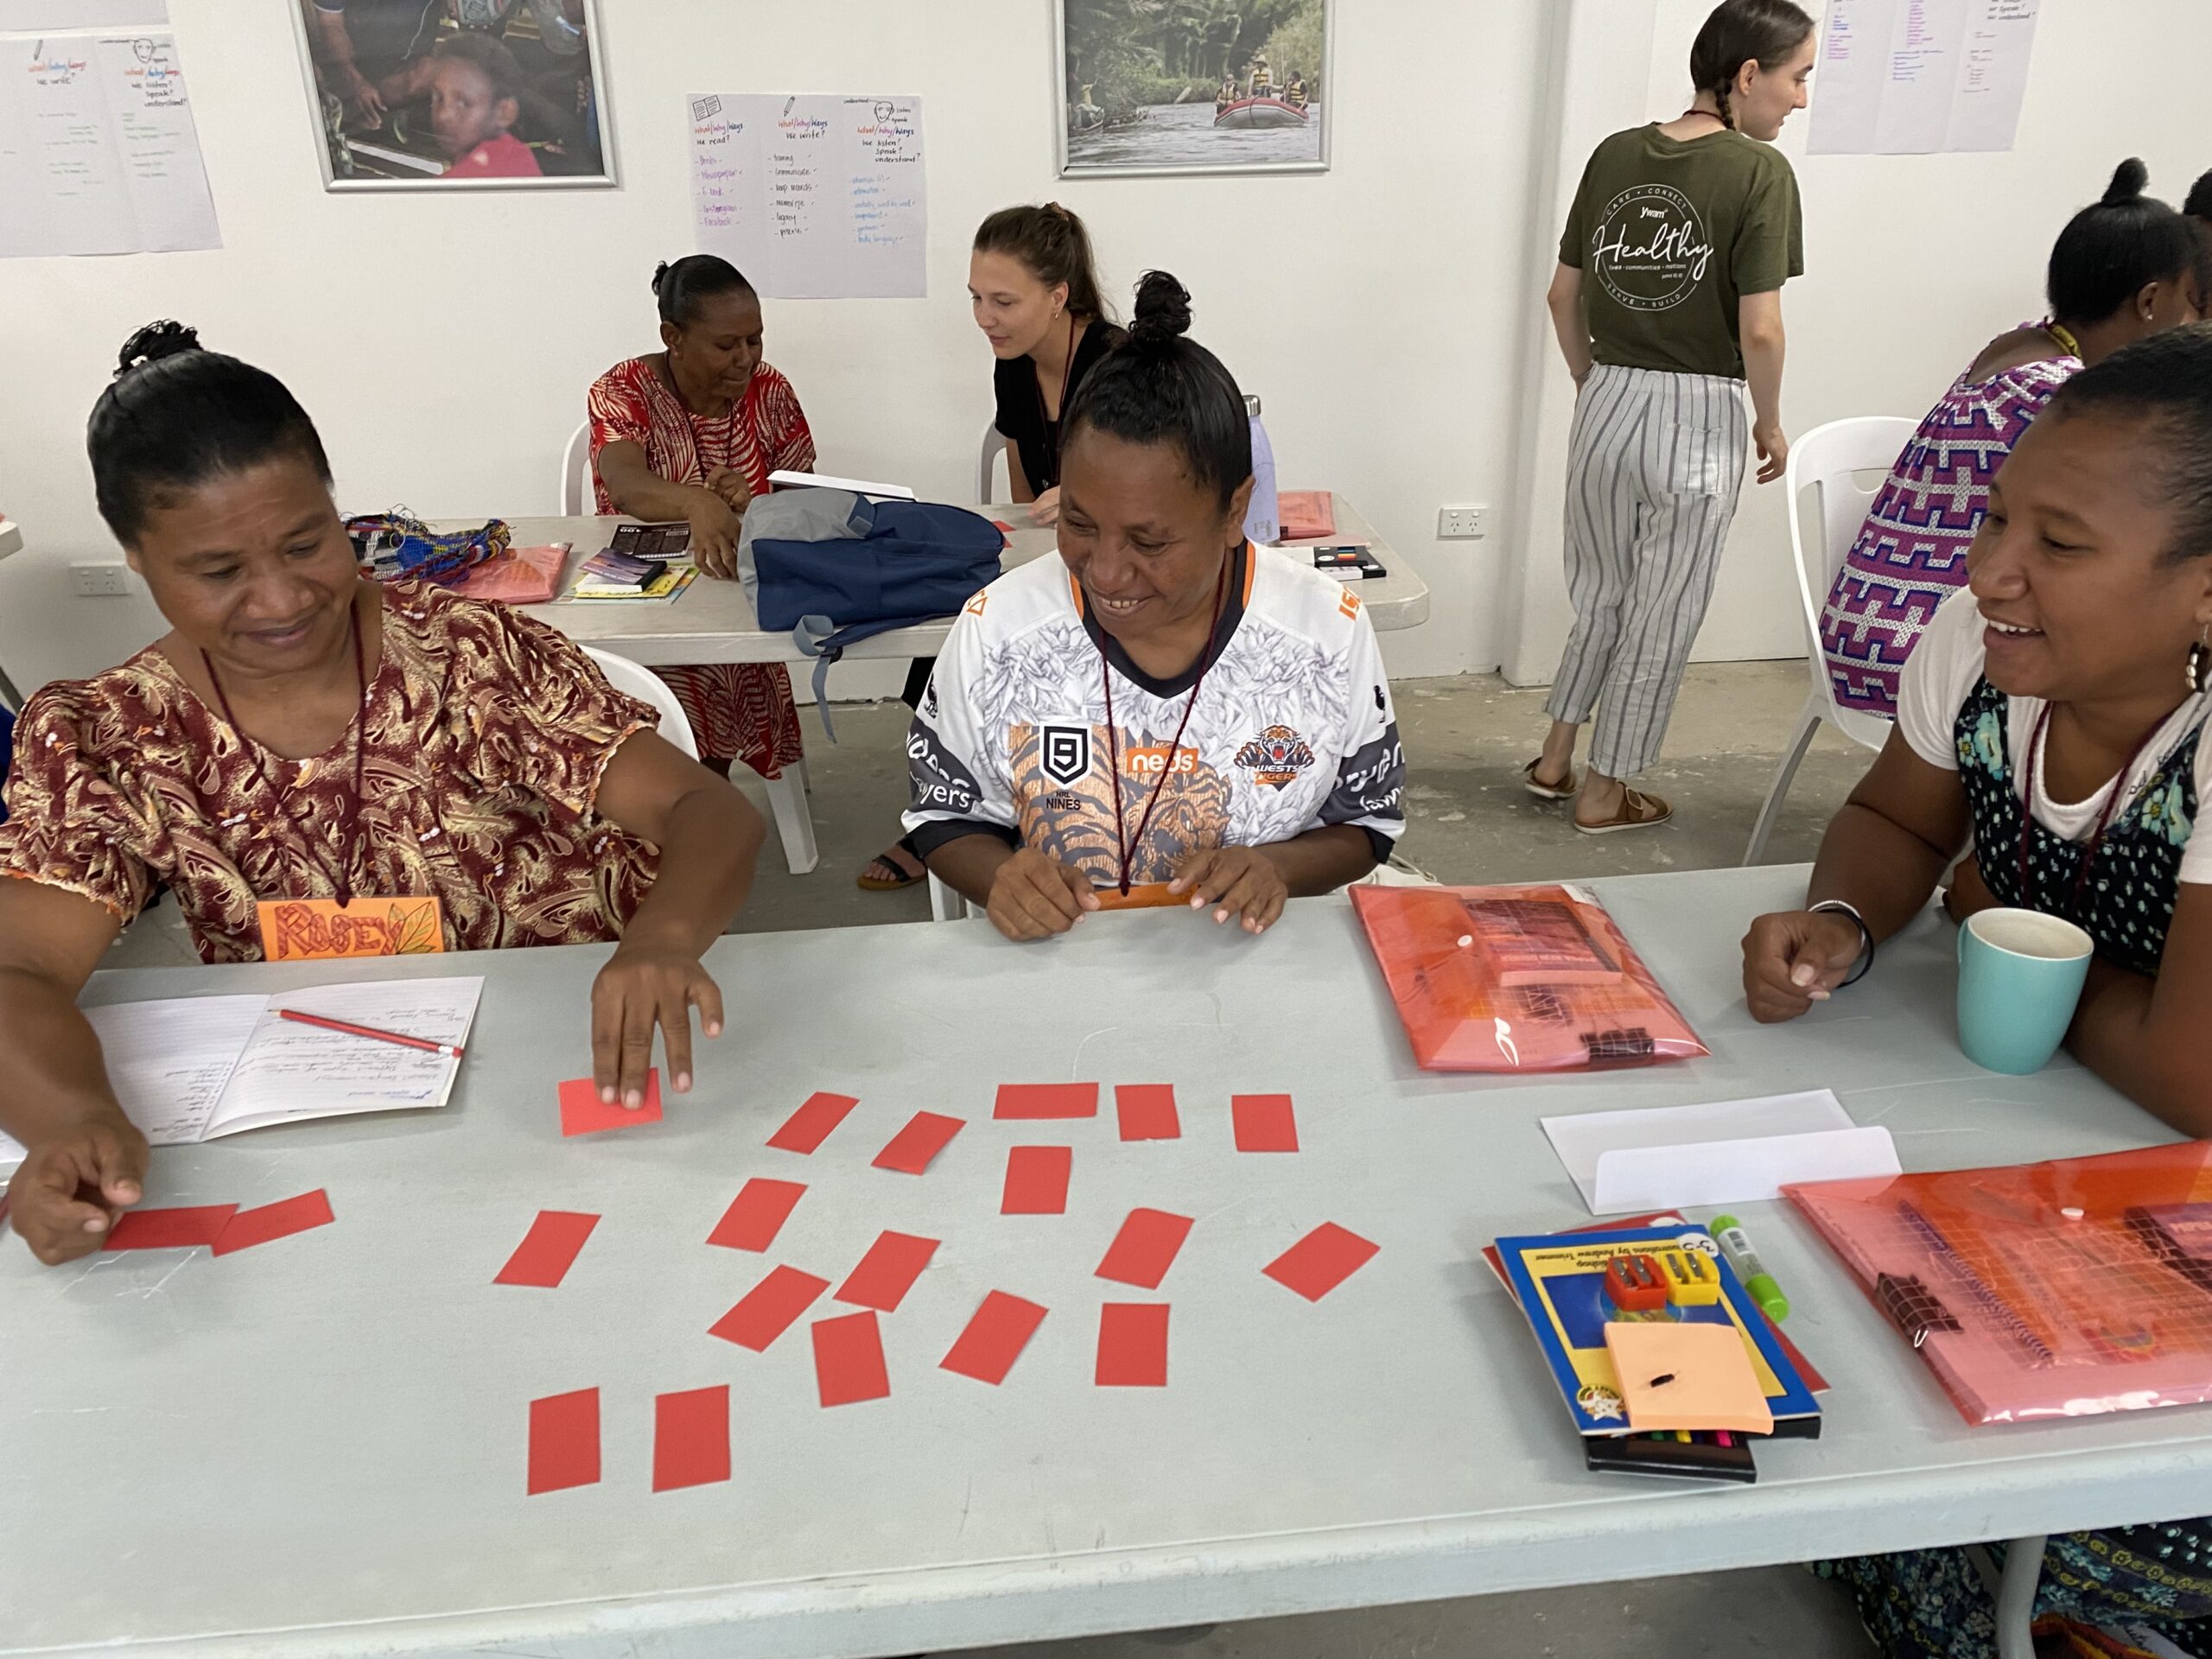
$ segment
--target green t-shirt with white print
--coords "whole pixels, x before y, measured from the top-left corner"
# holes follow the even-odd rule
[[[1741,378],[1745,370],[1737,335],[1740,296],[1777,290],[1803,270],[1802,219],[1796,181],[1789,162],[1774,147],[1730,130],[1684,142],[1648,125],[1613,134],[1599,146],[1586,168],[1560,244],[1560,263],[1583,271],[1582,295],[1596,362],[1619,366]]]

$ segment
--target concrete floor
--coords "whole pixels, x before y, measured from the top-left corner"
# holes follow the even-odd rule
[[[1493,676],[1401,683],[1395,689],[1410,772],[1408,829],[1400,850],[1411,861],[1447,882],[1562,878],[1736,864],[1808,687],[1802,664],[1705,665],[1690,671],[1661,763],[1638,781],[1677,805],[1676,821],[1656,830],[1593,839],[1573,832],[1566,805],[1538,803],[1522,792],[1517,770],[1534,753],[1546,723],[1541,690],[1512,690]],[[1841,1593],[1793,1567],[1248,1622],[1217,1628],[1176,1651],[1192,1659],[1412,1659],[1425,1656],[1560,1656],[1562,1659],[1737,1659],[1785,1652],[1802,1659],[1857,1659],[1873,1651]],[[790,876],[772,842],[737,932],[927,920],[926,893],[864,893],[853,882],[862,864],[892,838],[906,791],[902,741],[907,711],[893,703],[838,709],[839,745],[828,744],[809,709],[807,739],[821,865],[808,877]],[[1869,756],[1825,730],[1807,758],[1767,854],[1771,862],[1809,860],[1826,820],[1864,770]],[[1003,1659],[1161,1659],[1159,1639],[1135,1636],[1089,1638],[995,1651]],[[192,960],[168,906],[130,931],[111,960],[117,966]]]

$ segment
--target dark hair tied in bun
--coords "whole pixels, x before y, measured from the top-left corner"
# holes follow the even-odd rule
[[[150,323],[134,333],[122,346],[115,375],[118,379],[143,366],[174,356],[202,349],[195,328],[168,319]]]

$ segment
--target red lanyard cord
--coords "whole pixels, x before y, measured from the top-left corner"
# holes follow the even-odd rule
[[[359,851],[359,815],[365,782],[365,732],[367,688],[357,598],[351,613],[350,634],[359,695],[354,728],[354,761],[353,786],[342,806],[340,822],[341,867],[335,871],[323,860],[319,844],[308,826],[296,814],[285,793],[276,786],[261,758],[258,746],[244,732],[233,713],[209,654],[202,648],[202,661],[223,715],[244,747],[260,786],[276,798],[280,810],[302,837],[315,868],[330,880],[340,906],[351,905],[353,895],[351,874]]]
[[[2101,843],[2123,801],[2128,798],[2127,784],[2134,767],[2165,722],[2162,720],[2139,741],[2113,782],[2083,855],[2063,919],[2077,921],[2088,880],[2101,848]],[[2019,887],[2023,904],[2031,904],[2029,885],[2029,855],[2034,810],[2037,766],[2052,709],[2047,702],[2034,725],[2024,769],[2023,823],[2018,850]]]
[[[1217,585],[1211,620],[1198,668],[1182,715],[1133,836],[1125,836],[1125,817],[1120,779],[1118,739],[1111,688],[1112,670],[1102,649],[1102,671],[1116,820],[1119,893],[1126,898],[1131,891],[1131,870],[1135,852],[1141,847],[1143,837],[1175,761],[1208,667],[1221,617],[1231,560],[1225,558]]]

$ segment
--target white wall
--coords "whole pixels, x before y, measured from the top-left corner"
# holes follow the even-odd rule
[[[2041,314],[2043,271],[2052,240],[2072,212],[2100,196],[2119,160],[2139,154],[2150,164],[2152,192],[2177,204],[2196,176],[2212,164],[2212,140],[2201,117],[2204,67],[2212,62],[2212,5],[2185,0],[2044,0],[2016,149],[2006,154],[1912,156],[1808,156],[1808,112],[1792,117],[1780,145],[1796,168],[1804,204],[1807,275],[1784,291],[1789,346],[1783,398],[1785,429],[1793,434],[1845,416],[1885,412],[1917,417],[1992,335]],[[1566,68],[1572,115],[1564,143],[1572,153],[1554,191],[1552,226],[1562,222],[1589,144],[1608,130],[1676,114],[1688,104],[1688,48],[1709,7],[1707,0],[1572,0],[1579,21]],[[1516,548],[1503,637],[1506,675],[1523,684],[1549,682],[1572,619],[1559,573],[1560,493],[1572,389],[1554,352],[1530,402],[1538,430],[1520,505],[1528,531]],[[1802,655],[1804,642],[1779,487],[1748,482],[1697,655],[1706,660]],[[1624,102],[1619,56],[1637,31],[1630,12],[1651,14],[1647,73]],[[1531,260],[1548,273],[1556,245],[1530,249]]]
[[[283,0],[170,0],[226,246],[213,253],[0,262],[0,509],[22,522],[32,551],[0,565],[0,658],[25,684],[105,666],[153,636],[158,623],[143,600],[69,598],[64,565],[114,551],[93,511],[81,426],[123,338],[147,319],[172,315],[287,380],[321,427],[348,511],[402,503],[427,516],[546,512],[557,456],[596,372],[654,344],[650,270],[691,246],[683,94],[689,90],[918,92],[924,99],[931,232],[926,302],[770,302],[768,353],[800,389],[829,470],[904,480],[950,500],[971,493],[976,440],[990,414],[988,356],[967,314],[965,250],[975,223],[1001,205],[1058,197],[1091,221],[1111,284],[1122,294],[1147,264],[1176,270],[1197,297],[1197,334],[1262,397],[1285,486],[1331,485],[1358,503],[1435,589],[1432,621],[1386,641],[1394,675],[1437,674],[1495,664],[1501,535],[1477,543],[1434,541],[1439,504],[1508,500],[1515,458],[1516,361],[1532,306],[1524,240],[1544,92],[1545,0],[1338,0],[1332,170],[1325,176],[1058,181],[1053,178],[1052,8],[1041,0],[830,0],[735,10],[711,0],[604,0],[604,58],[622,188],[610,192],[327,196],[313,162],[301,67]],[[1445,67],[1449,100],[1408,98]]]

